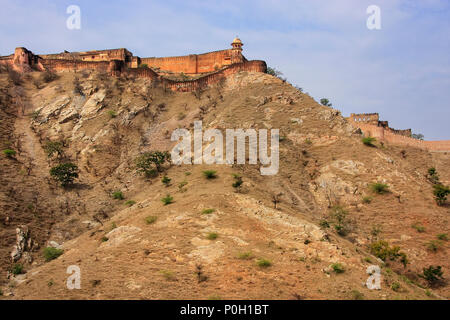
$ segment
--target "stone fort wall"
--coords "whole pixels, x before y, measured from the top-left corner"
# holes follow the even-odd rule
[[[379,121],[379,115],[376,113],[370,113],[368,114],[351,114],[347,120],[355,127],[360,128],[364,135],[373,137],[380,141],[387,142],[392,144],[410,146],[433,152],[450,152],[450,140],[432,141],[427,141],[411,138],[411,129],[403,130],[396,130],[388,127],[388,121]]]
[[[152,68],[158,69],[162,72],[167,71],[176,73],[193,74],[210,73],[235,63],[245,62],[246,60],[240,51],[229,49],[227,50],[223,50],[201,54],[196,54],[184,56],[156,58],[141,58],[140,60],[141,64],[145,64]]]

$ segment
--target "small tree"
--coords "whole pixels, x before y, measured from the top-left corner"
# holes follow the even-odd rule
[[[320,103],[325,106],[330,107],[332,106],[332,102],[331,104],[330,101],[326,98],[322,98],[321,100],[320,98]]]
[[[331,216],[334,221],[334,226],[336,231],[339,235],[344,236],[348,233],[348,224],[347,217],[348,213],[343,207],[336,205],[331,208],[330,216]]]
[[[447,199],[448,194],[450,194],[450,188],[441,184],[436,184],[432,187],[434,188],[433,193],[434,194],[436,203],[440,206],[444,205]]]
[[[56,180],[60,182],[63,187],[65,187],[73,183],[74,179],[78,178],[79,174],[77,173],[79,172],[78,168],[75,164],[71,163],[64,163],[53,167],[50,171],[50,175]]]
[[[424,135],[420,133],[416,134],[413,133],[411,136],[412,138],[420,140],[424,140]]]
[[[46,152],[48,157],[50,158],[51,157],[56,153],[58,158],[62,156],[63,154],[63,143],[58,141],[52,142],[54,141],[48,141],[44,147],[45,152]]]
[[[283,74],[282,72],[274,68],[268,67],[267,66],[267,70],[266,73],[273,76],[280,78]]]
[[[436,284],[439,281],[443,279],[443,272],[441,266],[435,266],[437,267],[431,266],[427,268],[423,268],[423,275],[420,276],[429,282],[430,285]]]
[[[236,192],[240,193],[241,189],[243,183],[242,176],[241,176],[238,174],[233,174],[234,180],[233,184],[232,185],[234,189],[235,187]]]
[[[170,161],[170,155],[168,151],[163,152],[159,151],[151,151],[153,152],[148,152],[141,155],[136,159],[136,170],[141,173],[145,174],[147,177],[154,176],[158,172],[162,172],[162,167],[165,163]],[[156,168],[156,173],[155,171]]]
[[[432,167],[428,169],[428,173],[427,176],[428,180],[434,184],[438,184],[439,182],[439,176],[436,169],[433,167]]]

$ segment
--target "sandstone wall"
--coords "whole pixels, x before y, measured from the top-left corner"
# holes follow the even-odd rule
[[[244,62],[245,60],[240,51],[230,49],[226,50],[222,50],[203,54],[173,57],[151,58],[141,58],[141,63],[147,65],[152,68],[158,68],[162,71],[168,71],[176,73],[194,74],[214,72],[223,67],[236,63]]]
[[[357,125],[366,136],[371,136],[381,141],[384,141],[393,144],[401,145],[405,145],[418,148],[425,150],[437,152],[450,152],[450,140],[432,141],[426,141],[415,139],[410,137],[397,134],[391,130],[375,125],[362,123]]]
[[[42,59],[41,63],[46,70],[54,71],[55,72],[67,70],[71,71],[88,70],[93,70],[101,72],[106,72],[110,71],[109,68],[110,62],[104,61],[99,62],[87,61],[68,60],[56,59]]]

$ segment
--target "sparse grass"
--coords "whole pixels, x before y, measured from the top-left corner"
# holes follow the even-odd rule
[[[364,300],[364,295],[360,292],[357,290],[353,290],[351,291],[352,299],[355,300]]]
[[[161,200],[165,206],[166,205],[173,203],[173,197],[168,194],[167,196],[162,198]]]
[[[117,228],[117,226],[115,222],[112,222],[110,230],[113,230]]]
[[[129,200],[125,202],[125,206],[126,205],[130,207],[134,205],[135,203],[136,205],[136,201],[132,200]]]
[[[4,155],[8,158],[13,159],[15,157],[16,153],[16,151],[11,149],[6,149],[2,151]]]
[[[237,258],[243,260],[248,260],[252,258],[253,257],[253,253],[249,251],[245,252],[238,253]]]
[[[101,238],[101,242],[106,242],[110,239],[108,237],[104,236]]]
[[[375,147],[374,142],[377,140],[373,137],[363,137],[362,139],[362,143],[367,146],[374,147]]]
[[[202,210],[201,214],[210,214],[216,211],[214,210],[216,209],[211,208],[206,209]]]
[[[334,272],[338,274],[346,272],[345,271],[345,269],[341,263],[334,263],[330,266]]]
[[[48,247],[44,248],[43,252],[45,260],[48,262],[57,258],[61,255],[63,254],[63,250],[52,247]]]
[[[188,189],[184,188],[188,183],[188,182],[184,180],[185,181],[180,182],[178,186],[178,191],[183,193],[184,192],[188,191],[186,190]]]
[[[212,295],[208,297],[208,300],[222,300],[222,298],[218,295]]]
[[[319,226],[324,229],[327,228],[331,227],[330,226],[329,222],[326,220],[322,220],[319,222]]]
[[[185,172],[186,177],[187,176],[190,176],[191,174],[191,172]]]
[[[112,193],[113,200],[114,199],[119,200],[123,200],[125,198],[122,192],[120,191],[116,191]]]
[[[116,111],[112,110],[109,110],[108,113],[109,117],[112,118],[116,118],[117,116],[117,115]]]
[[[429,251],[436,252],[440,249],[442,245],[441,241],[437,240],[432,240],[427,243],[426,242],[426,246]]]
[[[217,178],[217,172],[214,170],[205,170],[204,172],[203,170],[203,175],[204,175],[206,179],[213,179]]]
[[[362,198],[362,202],[365,204],[369,204],[371,203],[373,198],[369,196],[366,196]]]
[[[368,263],[372,263],[372,259],[370,257],[366,257],[365,256],[364,261]]]
[[[443,234],[438,234],[437,236],[437,240],[438,239],[442,241],[448,241],[448,237],[447,233],[441,233]]]
[[[374,192],[378,194],[384,194],[388,192],[389,192],[389,186],[387,184],[379,183],[374,183],[370,185],[370,189]]]
[[[270,260],[262,258],[263,259],[258,259],[256,263],[259,267],[266,268],[272,266],[272,262]]]
[[[207,239],[212,240],[214,240],[218,238],[218,234],[215,232],[211,232],[207,234]]]
[[[398,292],[400,289],[401,288],[400,283],[397,282],[393,282],[391,285],[391,289],[396,292]]]
[[[175,280],[175,276],[174,272],[173,272],[169,270],[161,270],[160,273],[167,281],[171,281]]]
[[[416,223],[411,226],[411,227],[417,231],[417,232],[421,233],[425,232],[425,227],[419,223]]]
[[[145,218],[146,225],[147,224],[152,224],[156,222],[157,218],[156,216],[149,216]]]

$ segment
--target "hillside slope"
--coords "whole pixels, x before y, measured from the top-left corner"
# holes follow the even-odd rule
[[[446,282],[428,289],[428,283],[418,276],[428,265],[442,266],[445,278],[450,266],[447,240],[436,242],[438,234],[448,234],[449,206],[436,206],[431,185],[426,176],[428,168],[436,167],[442,183],[450,184],[449,154],[432,154],[418,149],[377,144],[370,148],[361,143],[361,135],[351,127],[338,111],[318,104],[309,96],[276,78],[265,74],[242,72],[203,92],[187,93],[169,92],[143,79],[110,78],[102,74],[63,72],[53,82],[36,84],[40,73],[33,73],[17,87],[2,73],[1,136],[3,147],[18,150],[15,159],[2,158],[0,195],[2,200],[2,275],[16,263],[22,263],[26,274],[2,276],[4,297],[15,299],[95,298],[126,299],[350,299],[363,297],[369,299],[411,299],[448,298],[450,294]],[[280,129],[280,169],[276,176],[260,176],[259,165],[195,165],[169,166],[157,177],[147,179],[136,172],[134,159],[141,153],[152,150],[171,150],[175,143],[169,140],[175,128],[192,128],[195,120],[203,120],[203,128]],[[80,176],[73,187],[64,189],[51,179],[48,170],[59,162],[75,162],[80,169]],[[384,263],[370,253],[370,244],[380,240],[399,246],[409,261],[405,268],[398,260]],[[370,290],[363,286],[368,276],[365,269],[373,263],[382,267],[382,290]],[[17,227],[19,232],[28,229],[27,242],[19,261],[12,264],[11,258]],[[72,264],[81,268],[81,290],[66,289],[67,269]],[[42,250],[50,240],[62,245],[65,254],[50,262],[44,262]],[[348,213],[343,222],[346,232],[339,235],[334,227],[336,220],[329,214],[341,208]],[[63,155],[47,157],[44,148],[49,141],[60,141],[63,146]],[[376,195],[369,187],[374,182],[387,183],[390,192]],[[233,174],[240,174],[244,182],[241,192],[235,192]],[[209,180],[204,177],[202,170],[217,170],[217,178]],[[164,205],[160,199],[169,194],[173,197],[174,203]],[[113,200],[112,193],[120,190],[126,199]],[[171,179],[169,187],[160,182],[165,174]],[[258,266],[262,259],[270,260],[270,266]],[[433,240],[437,250],[427,249]],[[147,217],[155,217],[153,223],[147,223]],[[218,238],[209,240],[212,232]]]

